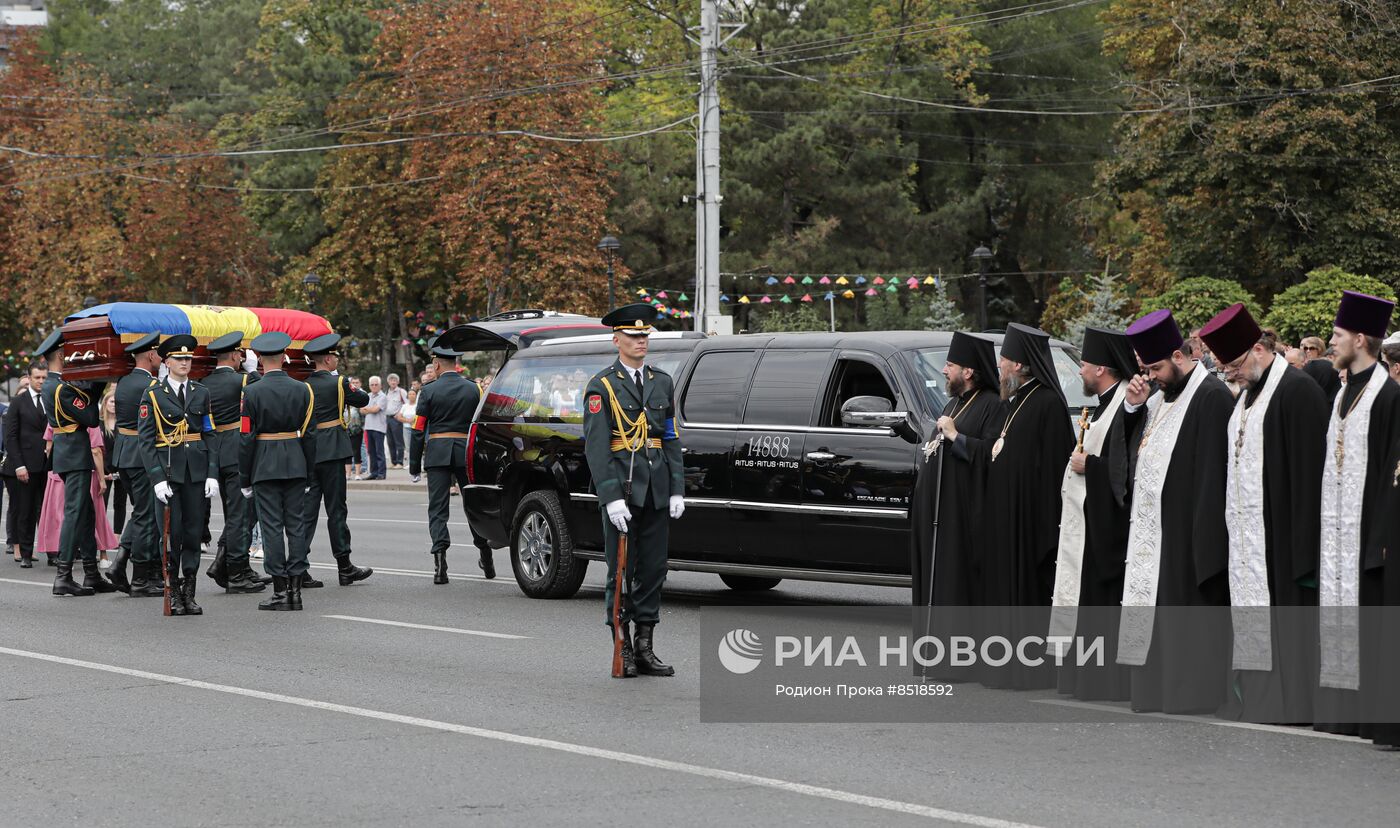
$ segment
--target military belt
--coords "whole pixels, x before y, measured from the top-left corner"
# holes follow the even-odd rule
[[[70,434],[76,432],[78,428],[78,425],[74,424],[72,425],[68,425],[56,427],[53,429],[54,433],[61,434]]]
[[[261,441],[280,441],[296,439],[300,436],[297,432],[278,432],[276,433],[261,433],[256,435],[256,440]]]
[[[168,448],[179,444],[202,441],[202,433],[186,433],[170,441],[158,440],[156,444],[157,448]]]
[[[119,427],[117,430],[119,435],[130,436],[139,436],[139,430],[132,428]]]
[[[613,452],[621,451],[627,449],[627,445],[625,441],[619,438],[616,438],[611,441],[610,448]],[[663,441],[659,438],[647,438],[645,447],[651,449],[660,449]]]
[[[462,432],[438,432],[428,434],[428,439],[444,439],[448,438],[461,439],[469,439],[469,434]]]
[[[338,427],[342,425],[342,421],[339,419],[336,420],[323,422],[317,424],[317,429],[320,430]]]
[[[215,432],[226,432],[240,428],[241,424],[240,422],[234,422],[221,425],[217,425],[213,428]]]

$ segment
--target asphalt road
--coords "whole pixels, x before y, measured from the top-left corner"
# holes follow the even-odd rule
[[[672,573],[657,650],[679,670],[676,678],[609,679],[610,642],[601,621],[601,567],[595,566],[575,600],[531,601],[518,592],[502,550],[495,582],[481,579],[462,523],[449,586],[431,585],[423,493],[355,491],[350,494],[355,560],[378,570],[368,582],[337,588],[323,536],[312,549],[328,588],[304,592],[304,613],[257,613],[257,596],[223,594],[201,579],[202,618],[165,619],[158,600],[108,596],[56,599],[49,592],[53,569],[0,565],[0,758],[0,825],[261,825],[594,824],[609,821],[686,825],[938,823],[984,825],[1393,825],[1400,802],[1400,756],[1362,743],[1285,728],[1244,728],[1210,720],[1169,722],[1150,717],[1124,723],[1082,709],[1045,724],[709,724],[699,721],[699,616],[703,608],[745,603],[712,576]],[[761,602],[900,605],[902,590],[786,582]],[[997,703],[1052,711],[1053,693],[1002,693]]]

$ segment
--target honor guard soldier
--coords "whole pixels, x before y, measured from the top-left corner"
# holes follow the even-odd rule
[[[240,492],[239,457],[242,397],[245,386],[259,379],[258,375],[242,373],[243,353],[241,349],[244,331],[233,331],[212,341],[206,346],[217,367],[201,381],[208,391],[213,430],[206,438],[207,449],[215,459],[224,518],[224,525],[214,559],[206,574],[229,593],[253,593],[263,591],[265,585],[250,565],[251,523],[248,504]]]
[[[611,628],[619,535],[629,537],[625,598],[621,609],[623,677],[646,675],[669,676],[675,672],[653,653],[653,630],[659,619],[661,592],[668,568],[668,519],[679,519],[684,511],[682,450],[674,422],[672,377],[645,363],[655,310],[646,304],[633,304],[614,310],[602,319],[603,324],[612,327],[619,358],[589,380],[585,394],[584,449],[602,512],[604,545],[609,571],[604,598]],[[635,647],[630,633],[629,622],[636,624]]]
[[[409,473],[416,477],[427,467],[429,500],[428,506],[429,526],[435,569],[434,584],[448,584],[446,557],[450,544],[448,525],[451,489],[454,479],[460,488],[467,485],[466,471],[468,436],[480,399],[480,391],[475,383],[461,376],[457,364],[458,352],[435,344],[431,347],[437,379],[422,388],[418,398],[410,448]],[[495,577],[494,564],[489,544],[472,532],[479,551],[479,565],[488,580]]]
[[[126,347],[125,352],[132,356],[135,366],[132,372],[121,378],[115,387],[116,429],[110,463],[118,474],[131,505],[122,534],[118,555],[110,564],[107,576],[115,588],[134,597],[162,597],[163,575],[159,567],[159,537],[154,515],[155,499],[139,446],[138,431],[138,413],[144,393],[155,383],[161,360],[157,347],[160,341],[159,333],[151,333],[140,338]],[[125,570],[128,559],[133,566],[129,582]]]
[[[330,333],[309,341],[302,350],[315,369],[307,381],[315,397],[312,421],[316,447],[315,464],[309,477],[309,489],[306,496],[305,532],[308,549],[314,538],[322,499],[325,504],[330,545],[336,561],[340,586],[348,586],[371,576],[374,570],[355,566],[351,561],[351,535],[348,524],[345,467],[358,448],[351,443],[344,420],[345,406],[363,407],[369,405],[369,396],[365,391],[352,388],[348,378],[335,373],[339,360],[337,347],[342,338],[340,334]]]
[[[171,616],[202,615],[202,609],[195,601],[202,529],[209,499],[218,495],[218,461],[203,440],[212,432],[208,390],[189,378],[197,339],[184,334],[168,337],[157,349],[167,368],[167,377],[146,389],[138,411],[138,442],[156,500],[160,503],[155,516],[163,519],[165,509],[171,509],[169,547],[165,576],[171,586]]]
[[[51,469],[62,478],[64,485],[63,517],[60,531],[58,570],[52,594],[89,596],[99,592],[114,592],[114,587],[101,578],[97,561],[95,514],[91,491],[92,477],[95,467],[88,430],[100,424],[100,399],[106,383],[69,383],[62,378],[63,359],[61,330],[55,330],[36,351],[48,361],[48,375],[42,387],[41,398],[52,432]],[[72,579],[74,555],[80,555],[83,562],[84,579],[81,586]]]
[[[280,611],[302,610],[301,580],[309,568],[307,539],[304,531],[305,493],[315,461],[316,442],[312,423],[314,400],[310,386],[287,375],[282,367],[291,339],[285,333],[271,332],[255,337],[250,346],[259,356],[264,378],[244,388],[239,465],[243,498],[256,498],[256,509],[261,529],[265,567],[273,579],[274,595],[258,604],[259,610]]]

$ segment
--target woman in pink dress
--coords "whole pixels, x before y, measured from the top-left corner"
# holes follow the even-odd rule
[[[95,470],[92,476],[90,495],[94,504],[97,548],[104,551],[116,549],[120,542],[108,523],[103,495],[107,486],[103,458],[103,435],[100,427],[87,429],[94,458]],[[59,550],[59,538],[63,516],[64,490],[62,479],[58,474],[50,471],[47,478],[44,502],[36,534],[36,551],[56,556]],[[52,442],[52,426],[45,431],[45,441]]]

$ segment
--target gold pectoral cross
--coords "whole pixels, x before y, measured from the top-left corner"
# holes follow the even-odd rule
[[[1392,487],[1400,487],[1400,462],[1398,462],[1394,473]]]
[[[1342,470],[1345,454],[1345,448],[1344,437],[1339,435],[1335,445],[1334,454],[1335,461],[1338,472]]]

